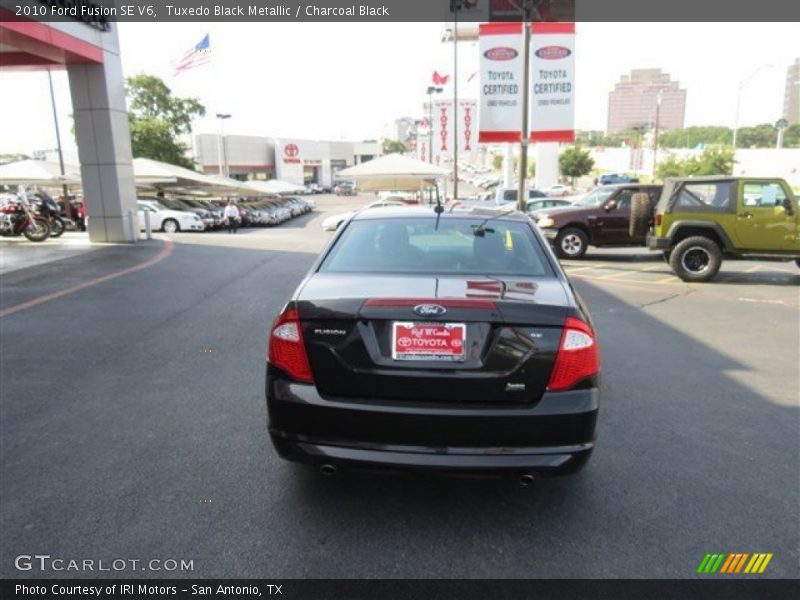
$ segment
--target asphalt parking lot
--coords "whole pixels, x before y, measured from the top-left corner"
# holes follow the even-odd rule
[[[273,229],[245,229],[236,234],[178,234],[129,247],[109,246],[2,274],[0,290],[1,383],[0,420],[0,532],[0,575],[8,577],[72,576],[76,573],[17,571],[15,556],[39,553],[67,559],[192,559],[194,570],[167,576],[246,577],[692,577],[706,552],[774,552],[766,577],[799,577],[800,571],[800,270],[793,262],[726,261],[716,282],[688,285],[674,279],[662,259],[643,250],[591,251],[583,261],[564,262],[569,276],[591,310],[601,342],[604,372],[598,446],[587,468],[576,477],[544,480],[524,489],[509,481],[343,473],[331,479],[281,461],[267,442],[263,385],[267,329],[329,235],[320,230],[321,218],[370,199],[323,196],[316,211]],[[127,571],[110,575],[161,577],[164,571]]]

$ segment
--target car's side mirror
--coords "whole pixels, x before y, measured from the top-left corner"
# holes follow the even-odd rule
[[[617,205],[616,201],[609,201],[604,207],[605,212],[609,212],[615,209],[616,209]]]
[[[787,197],[785,197],[783,201],[783,205],[785,209],[787,215],[791,215],[795,212],[794,211],[791,198]]]

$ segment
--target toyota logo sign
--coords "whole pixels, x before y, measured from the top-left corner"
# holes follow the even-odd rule
[[[290,143],[285,146],[284,152],[287,157],[296,157],[299,153],[299,149],[296,144]]]

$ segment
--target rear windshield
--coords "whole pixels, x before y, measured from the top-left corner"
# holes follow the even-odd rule
[[[554,276],[541,247],[529,225],[523,222],[479,219],[441,219],[437,229],[433,218],[355,220],[349,224],[326,257],[319,270],[323,272],[390,273],[475,274],[518,276]],[[472,233],[477,229],[485,232],[482,236]]]

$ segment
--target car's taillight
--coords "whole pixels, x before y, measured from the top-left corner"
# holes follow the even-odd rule
[[[662,213],[656,213],[655,218],[655,224],[656,226],[660,226],[662,222]]]
[[[269,344],[268,360],[270,364],[281,369],[293,378],[305,382],[314,382],[303,340],[301,325],[297,310],[293,309],[287,309],[277,317],[272,327]]]
[[[600,367],[599,347],[593,331],[587,323],[575,318],[567,317],[564,327],[554,367],[548,385],[548,389],[553,391],[566,390],[572,387],[581,380],[599,373]]]

